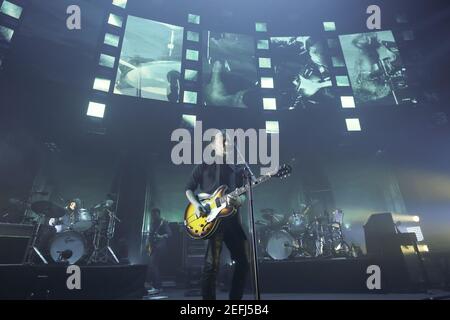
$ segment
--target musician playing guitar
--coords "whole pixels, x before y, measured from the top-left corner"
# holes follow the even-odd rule
[[[208,243],[205,258],[202,279],[202,295],[204,300],[212,300],[216,298],[216,280],[220,263],[220,256],[223,243],[225,243],[230,252],[232,260],[235,262],[235,267],[229,297],[232,300],[238,300],[242,299],[244,288],[249,267],[247,238],[240,222],[240,215],[237,213],[222,219],[218,225],[216,230],[208,239]],[[228,190],[232,190],[243,185],[243,167],[227,164],[224,158],[221,164],[217,163],[211,164],[201,164],[195,167],[186,186],[186,195],[191,204],[196,208],[196,215],[208,215],[208,208],[201,203],[195,193],[198,188],[200,192],[207,193],[213,193],[219,186],[224,185],[228,187]],[[217,157],[225,157],[227,144],[225,131],[220,131],[214,138],[212,142]],[[239,208],[245,200],[245,195],[239,196],[227,196],[227,205],[231,207]]]

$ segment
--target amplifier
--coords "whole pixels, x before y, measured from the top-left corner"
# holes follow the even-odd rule
[[[26,255],[27,249],[30,244],[34,230],[34,226],[25,224],[18,224],[0,223],[0,264],[21,264],[25,262]]]

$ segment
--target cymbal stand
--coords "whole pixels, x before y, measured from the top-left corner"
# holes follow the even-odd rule
[[[40,229],[42,224],[42,217],[40,216],[38,224],[36,225],[31,239],[32,239],[27,249],[27,252],[25,260],[25,264],[32,264],[33,253],[35,253],[40,259],[44,264],[48,264],[47,260],[44,257],[40,251],[37,247],[36,244],[39,234]]]
[[[105,211],[107,211],[110,218],[108,224],[106,235],[106,242],[104,246],[100,248],[100,243],[102,236],[101,228],[97,223],[95,227],[94,239],[93,241],[94,249],[87,263],[89,264],[96,263],[108,263],[110,255],[115,263],[120,263],[116,255],[110,246],[110,242],[114,236],[116,219],[120,223],[120,219],[114,214],[114,212],[106,208]]]

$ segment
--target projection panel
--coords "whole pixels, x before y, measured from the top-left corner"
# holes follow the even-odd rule
[[[326,46],[322,40],[317,38],[306,36],[301,36],[297,37],[272,37],[270,40],[270,46],[272,54],[271,62],[274,68],[275,80],[275,88],[279,96],[278,110],[299,108],[317,104],[325,104],[332,105],[333,101],[332,81],[330,76],[328,59],[326,53]]]
[[[351,84],[354,94],[356,105],[382,105],[397,104],[411,100],[411,98],[407,83],[406,72],[400,57],[399,51],[391,31],[373,32],[339,36],[340,41]]]
[[[245,108],[252,106],[258,103],[257,73],[255,55],[254,39],[250,36],[230,33],[223,33],[205,32],[203,39],[203,92],[204,104],[207,106],[223,106]]]
[[[182,53],[183,37],[183,28],[181,27],[131,16],[129,16],[127,20],[118,71],[115,84],[114,93],[131,96],[154,99],[165,101],[179,102],[180,98],[180,80]]]

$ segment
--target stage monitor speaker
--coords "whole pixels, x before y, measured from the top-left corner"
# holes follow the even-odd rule
[[[27,250],[30,244],[32,237],[34,229],[33,225],[18,224],[0,223],[0,264],[21,264],[25,262]]]
[[[377,213],[370,216],[364,227],[367,254],[380,263],[382,275],[382,282],[392,290],[397,291],[409,290],[417,287],[417,284],[424,282],[425,274],[422,258],[417,251],[414,258],[406,257],[402,249],[405,246],[417,246],[417,240],[414,233],[403,233],[399,232],[395,224],[391,213]],[[419,274],[416,270],[423,270]]]

